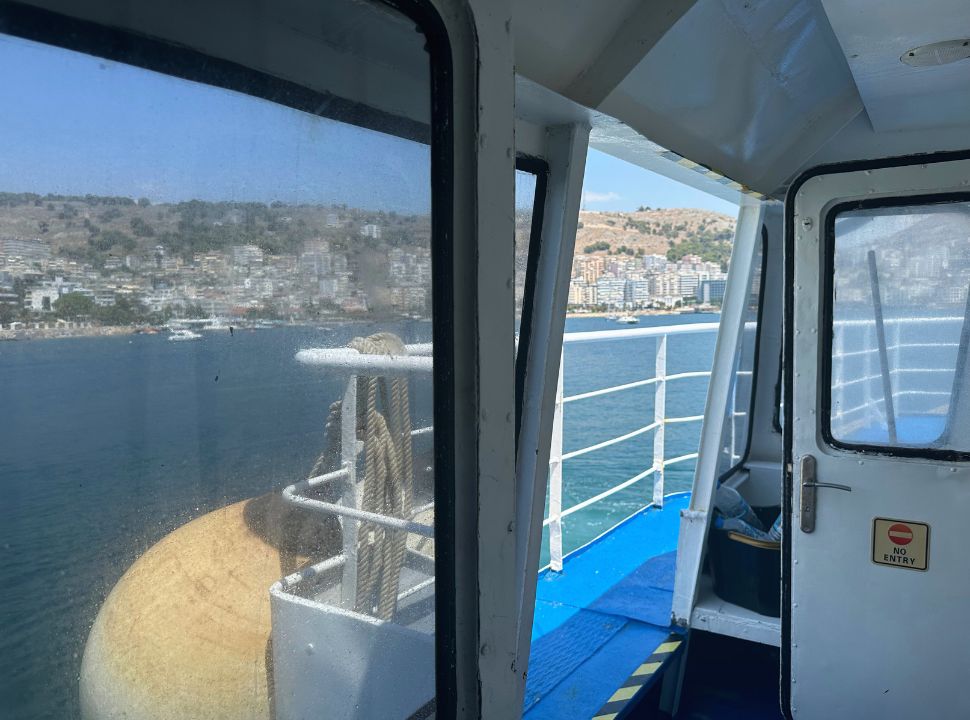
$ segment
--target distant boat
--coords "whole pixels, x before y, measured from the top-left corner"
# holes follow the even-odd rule
[[[170,341],[177,342],[184,341],[197,340],[202,338],[201,334],[192,331],[188,329],[177,329],[172,331],[168,339]]]
[[[622,324],[639,324],[639,320],[636,316],[628,314],[618,316],[615,320],[616,322]]]

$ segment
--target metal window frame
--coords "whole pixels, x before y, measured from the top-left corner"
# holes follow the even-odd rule
[[[527,264],[515,365],[515,408],[516,412],[515,433],[517,447],[522,418],[522,406],[527,368],[527,362],[532,336],[536,279],[542,243],[542,230],[545,211],[545,202],[549,177],[549,164],[541,158],[520,153],[516,159],[515,170],[535,175],[536,183],[533,198]]]
[[[863,454],[949,461],[970,461],[970,451],[947,449],[930,446],[914,446],[847,442],[834,438],[831,427],[832,404],[831,391],[823,392],[823,388],[831,388],[832,378],[832,354],[834,347],[834,320],[835,292],[834,283],[835,261],[835,222],[839,215],[848,211],[857,210],[935,205],[970,202],[970,192],[949,192],[945,193],[929,193],[847,201],[835,204],[826,210],[823,221],[823,244],[821,301],[822,311],[821,330],[823,334],[820,348],[819,369],[819,432],[824,442],[831,447]],[[948,420],[940,439],[945,437],[951,429]],[[955,367],[954,378],[955,387],[961,378]],[[956,399],[955,391],[951,396],[951,403]]]
[[[756,321],[757,327],[753,354],[750,401],[748,408],[748,418],[744,452],[737,462],[718,477],[719,484],[736,473],[748,462],[751,452],[758,386],[764,311],[764,303],[767,280],[766,273],[768,266],[768,251],[769,245],[767,227],[762,223],[761,232],[761,261],[759,271],[759,279],[760,283],[757,304]],[[740,354],[741,345],[737,347]]]
[[[184,46],[129,30],[109,26],[19,2],[1,1],[0,6],[0,33],[97,57],[210,86],[234,91],[314,115],[426,144],[432,144],[433,129],[430,125],[398,116],[334,94],[312,90],[298,83]],[[449,58],[440,49],[440,29],[436,29],[428,0],[369,0],[375,4],[388,5],[415,21],[424,31],[432,58],[431,76],[435,74],[433,65]]]
[[[158,38],[21,3],[0,2],[0,33],[95,56],[215,87],[232,90],[323,117],[431,145],[432,227],[434,378],[436,557],[435,707],[438,717],[478,717],[481,711],[478,652],[467,653],[468,636],[478,646],[477,568],[472,564],[472,577],[457,568],[468,567],[467,539],[477,537],[477,516],[460,523],[456,427],[460,400],[477,406],[477,394],[465,395],[455,369],[459,357],[478,353],[476,338],[463,337],[465,348],[457,348],[456,320],[467,324],[469,303],[456,303],[456,288],[461,286],[474,309],[478,283],[463,281],[456,250],[456,204],[473,211],[480,180],[474,175],[463,183],[455,176],[456,157],[477,128],[474,113],[468,114],[469,104],[478,98],[474,87],[457,99],[454,92],[455,62],[459,56],[466,66],[476,60],[478,47],[469,8],[460,0],[372,0],[390,6],[413,20],[426,37],[432,87],[431,126],[395,116],[347,99],[309,89],[301,85]],[[478,228],[464,228],[468,245],[477,243]],[[451,36],[460,38],[461,52],[452,51]],[[473,438],[479,423],[472,421],[468,427]]]
[[[504,717],[518,717],[522,710],[529,659],[549,460],[567,302],[590,128],[589,124],[576,122],[572,124],[548,124],[541,133],[540,152],[549,169],[548,185],[545,195],[540,250],[537,254],[532,307],[550,310],[546,312],[533,312],[527,352],[520,349],[518,360],[522,369],[521,421],[516,451],[514,519],[516,550],[513,566],[515,653],[512,666],[514,678]]]

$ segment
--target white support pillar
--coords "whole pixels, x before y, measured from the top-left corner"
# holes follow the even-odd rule
[[[550,453],[549,478],[549,534],[550,568],[556,572],[561,572],[563,568],[562,525],[561,515],[562,509],[562,471],[563,437],[563,359],[560,354],[559,372],[554,413]]]
[[[357,376],[352,374],[348,380],[341,406],[341,465],[348,470],[340,502],[345,506],[360,509],[356,479],[357,435]],[[349,517],[341,517],[344,561],[341,588],[341,600],[344,608],[353,609],[356,603],[357,581],[357,550],[360,521]]]
[[[747,304],[755,251],[761,235],[763,204],[745,195],[740,209],[722,308],[720,326],[716,343],[692,491],[689,508],[681,512],[672,611],[673,622],[684,627],[688,626],[696,598],[704,554],[707,531],[717,483],[717,465],[722,452],[722,438],[735,370],[735,358],[742,340],[744,312]]]
[[[657,341],[655,363],[655,397],[654,422],[657,426],[654,432],[653,462],[654,478],[652,501],[657,507],[663,508],[664,488],[665,431],[666,362],[667,342],[667,336],[663,335]]]

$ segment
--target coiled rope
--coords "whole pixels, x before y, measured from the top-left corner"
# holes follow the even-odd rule
[[[359,377],[357,381],[357,438],[364,437],[364,474],[357,487],[358,508],[390,517],[407,519],[412,516],[414,488],[412,444],[408,383],[407,377]],[[396,610],[399,582],[406,550],[407,533],[378,525],[362,522],[358,535],[357,548],[357,582],[355,610],[387,620],[392,619]],[[339,456],[341,404],[339,400],[331,405],[326,428],[326,449],[318,458],[311,473],[311,477],[335,466]],[[364,338],[355,338],[348,346],[363,354],[405,355],[406,349],[399,337],[383,332]]]

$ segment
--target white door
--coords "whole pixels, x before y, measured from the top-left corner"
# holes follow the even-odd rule
[[[793,718],[970,718],[970,407],[970,379],[965,365],[970,338],[967,293],[970,282],[970,161],[950,158],[888,167],[831,170],[804,180],[788,200],[789,299],[787,401],[790,521],[786,530],[785,635],[783,694],[787,689]]]

